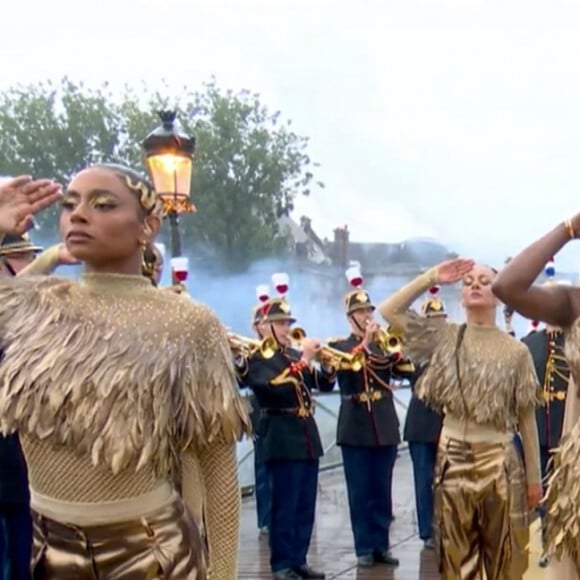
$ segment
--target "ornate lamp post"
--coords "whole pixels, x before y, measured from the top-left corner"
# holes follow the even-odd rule
[[[177,120],[175,111],[162,111],[158,113],[162,124],[146,137],[142,144],[145,151],[145,159],[148,171],[154,186],[163,203],[164,209],[164,216],[168,217],[170,223],[172,264],[175,274],[179,278],[178,271],[183,268],[182,262],[187,258],[181,258],[181,239],[179,225],[179,215],[197,211],[190,199],[191,180],[195,147],[195,138],[187,135]],[[187,267],[185,262],[185,276],[182,281],[187,277]]]

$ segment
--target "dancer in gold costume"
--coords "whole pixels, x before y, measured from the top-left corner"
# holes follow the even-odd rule
[[[554,472],[550,478],[546,500],[546,538],[548,553],[557,556],[551,561],[549,569],[550,576],[559,580],[578,580],[580,576],[580,424],[580,405],[578,387],[580,383],[580,289],[561,284],[534,285],[545,264],[570,241],[580,237],[580,213],[573,218],[562,222],[541,238],[530,245],[511,261],[494,283],[493,290],[498,297],[525,317],[544,321],[550,326],[563,328],[565,336],[565,352],[572,378],[569,382],[560,447],[554,457]]]
[[[239,521],[239,495],[235,441],[248,422],[238,393],[225,330],[208,308],[157,290],[141,274],[142,248],[153,239],[160,225],[155,215],[158,200],[150,185],[131,170],[116,166],[95,166],[76,175],[62,199],[61,233],[71,254],[87,266],[80,282],[54,278],[20,278],[0,283],[0,333],[4,355],[0,371],[0,426],[2,433],[20,432],[29,470],[34,523],[33,577],[64,580],[156,578],[207,579],[206,553],[197,525],[187,509],[188,494],[198,497],[203,491],[190,485],[196,464],[201,466],[205,496],[206,532],[210,551],[211,577],[220,580],[235,580]],[[12,209],[19,196],[0,196],[0,234],[16,229],[22,215]],[[171,481],[181,472],[185,502],[175,491]]]
[[[538,440],[534,409],[539,401],[539,387],[530,354],[524,345],[498,328],[495,323],[497,302],[490,289],[495,272],[488,267],[476,265],[471,260],[457,259],[445,262],[418,277],[381,304],[380,312],[387,321],[404,333],[405,351],[417,366],[428,360],[429,365],[416,389],[417,395],[444,416],[434,479],[436,548],[443,578],[447,580],[480,580],[485,576],[489,580],[520,580],[528,565],[527,545],[529,540],[528,510],[535,507],[541,496]],[[408,311],[414,301],[431,286],[452,283],[463,280],[462,300],[467,316],[467,324],[439,323]],[[513,443],[513,432],[517,426],[522,434],[527,471],[528,506],[526,500],[523,466]]]

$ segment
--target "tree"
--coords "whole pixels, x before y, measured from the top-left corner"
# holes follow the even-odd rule
[[[200,214],[182,220],[185,245],[196,243],[205,245],[224,259],[229,266],[243,267],[253,260],[283,249],[287,241],[278,226],[278,217],[291,211],[296,195],[309,195],[312,184],[323,187],[321,182],[315,180],[311,167],[316,167],[307,154],[308,139],[291,131],[291,121],[283,122],[280,112],[272,112],[261,103],[259,95],[246,91],[223,91],[213,80],[195,92],[185,87],[177,104],[180,119],[186,130],[196,135],[198,146],[193,183],[193,200]],[[82,168],[98,162],[124,163],[143,170],[141,141],[158,123],[156,111],[167,106],[161,93],[150,91],[145,84],[138,90],[127,87],[116,93],[107,85],[92,89],[64,78],[59,85],[49,82],[36,85],[12,87],[0,95],[0,174],[31,173],[36,176],[48,176],[65,183]],[[39,222],[46,231],[55,227],[54,213],[47,213]]]

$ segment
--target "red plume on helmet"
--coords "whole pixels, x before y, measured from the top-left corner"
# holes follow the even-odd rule
[[[262,303],[266,302],[269,298],[269,287],[266,285],[259,285],[256,289],[256,296],[258,301]]]
[[[273,287],[274,287],[280,296],[285,296],[289,289],[289,277],[287,273],[274,273],[271,278]]]
[[[361,271],[360,264],[353,262],[350,266],[345,273],[347,279],[349,283],[353,288],[358,289],[362,287],[364,280]]]

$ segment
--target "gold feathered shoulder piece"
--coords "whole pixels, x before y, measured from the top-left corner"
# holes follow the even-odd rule
[[[415,311],[409,311],[403,316],[404,324],[404,329],[392,328],[390,331],[400,333],[404,336],[404,349],[405,355],[412,359],[416,364],[422,364],[428,362],[436,351],[447,351],[451,352],[455,345],[459,329],[459,325],[452,323],[446,322],[442,324],[432,318],[420,316]]]
[[[231,354],[224,327],[210,309],[188,299],[155,289],[145,280],[136,279],[130,291],[122,291],[120,279],[110,285],[110,292],[65,279],[23,277],[0,282],[0,337],[4,358],[0,367],[0,429],[4,434],[18,430],[31,436],[68,446],[91,456],[93,464],[105,463],[116,473],[122,469],[152,464],[160,475],[169,474],[178,455],[189,446],[204,446],[218,437],[233,441],[248,428],[246,411],[238,391]]]

